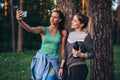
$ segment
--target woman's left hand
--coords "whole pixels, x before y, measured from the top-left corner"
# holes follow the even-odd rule
[[[82,53],[80,50],[78,51],[74,49],[72,49],[73,56],[76,57],[84,58],[88,58],[88,54]]]
[[[60,68],[58,73],[58,77],[61,78],[62,78],[63,72],[63,68]]]
[[[76,57],[82,57],[82,56],[83,52],[82,54],[80,50],[78,50],[78,51],[74,49],[72,49],[73,56]]]

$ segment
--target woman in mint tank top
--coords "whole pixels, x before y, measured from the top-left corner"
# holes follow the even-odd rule
[[[35,34],[40,34],[42,38],[42,42],[41,47],[37,52],[35,56],[33,58],[31,64],[31,72],[32,76],[31,76],[33,80],[60,80],[60,78],[58,76],[59,65],[58,65],[59,52],[61,55],[60,54],[61,58],[63,56],[64,48],[66,42],[67,32],[64,28],[64,16],[62,12],[58,10],[54,10],[51,14],[50,21],[50,25],[46,27],[44,26],[42,26],[32,27],[23,21],[22,16],[22,11],[19,10],[16,15],[16,17],[20,26],[29,32],[31,32]]]

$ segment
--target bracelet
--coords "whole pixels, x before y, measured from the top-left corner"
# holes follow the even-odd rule
[[[60,69],[63,69],[63,67],[60,67]]]

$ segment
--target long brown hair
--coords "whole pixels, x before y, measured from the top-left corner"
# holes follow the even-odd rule
[[[89,20],[89,19],[85,14],[81,14],[79,13],[75,15],[77,16],[77,17],[80,22],[84,24],[85,25],[81,28],[83,29],[87,28]]]
[[[58,25],[59,27],[57,28],[61,31],[60,32],[65,29],[64,23],[65,21],[65,17],[63,13],[59,10],[53,10],[52,13],[55,12],[57,12],[58,13],[60,18],[61,18],[61,20]]]

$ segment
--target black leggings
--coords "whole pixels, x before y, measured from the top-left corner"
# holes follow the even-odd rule
[[[77,65],[69,68],[69,71],[68,80],[86,80],[86,78],[88,74],[88,68],[86,64],[79,64],[81,65]]]

